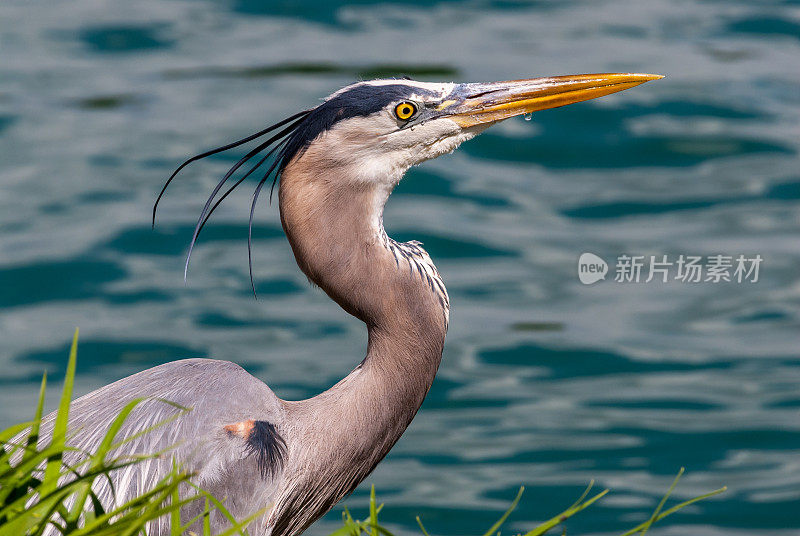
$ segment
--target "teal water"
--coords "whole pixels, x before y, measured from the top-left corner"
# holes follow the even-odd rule
[[[360,77],[409,75],[426,80],[482,81],[565,73],[628,71],[663,73],[667,78],[615,96],[505,122],[450,155],[411,170],[390,201],[384,218],[390,236],[424,241],[447,283],[452,303],[451,325],[441,371],[419,415],[396,448],[346,503],[362,515],[369,484],[376,484],[389,527],[414,535],[418,513],[433,534],[476,534],[487,528],[523,484],[528,489],[507,530],[522,530],[570,505],[591,478],[613,494],[567,523],[569,534],[616,534],[644,519],[681,465],[688,471],[674,496],[683,499],[727,484],[727,494],[685,510],[652,535],[784,535],[800,533],[800,269],[800,4],[793,2],[558,1],[326,2],[53,0],[46,3],[3,0],[0,11],[0,426],[28,417],[42,370],[60,378],[73,328],[81,326],[78,389],[81,393],[160,362],[206,355],[239,362],[285,398],[310,397],[344,376],[364,356],[365,330],[307,283],[295,265],[274,208],[262,203],[254,230],[257,302],[251,296],[247,277],[246,226],[249,192],[244,189],[222,206],[196,248],[187,286],[182,283],[182,263],[195,218],[220,174],[242,153],[218,157],[188,170],[168,192],[156,230],[150,231],[150,207],[164,179],[184,157],[258,130]],[[625,254],[656,255],[760,254],[764,259],[758,283],[579,283],[576,258],[587,250],[609,260]],[[308,534],[325,535],[340,515],[339,507]]]

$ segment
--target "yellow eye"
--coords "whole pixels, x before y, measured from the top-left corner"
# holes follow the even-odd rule
[[[409,119],[415,115],[417,111],[417,107],[414,103],[410,102],[402,102],[395,107],[395,114],[397,118],[404,121]]]

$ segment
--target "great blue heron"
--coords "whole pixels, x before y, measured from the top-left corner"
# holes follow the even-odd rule
[[[398,243],[387,236],[381,220],[385,201],[409,167],[449,152],[492,125],[510,117],[615,93],[661,77],[647,74],[592,74],[485,83],[424,83],[401,78],[358,82],[333,93],[319,105],[236,142],[193,157],[178,168],[164,187],[189,162],[257,140],[261,142],[231,168],[209,197],[197,223],[189,252],[208,217],[227,194],[271,157],[273,161],[258,183],[251,203],[250,224],[261,188],[270,177],[280,177],[279,207],[282,224],[300,269],[346,311],[366,323],[368,332],[366,356],[352,372],[328,390],[308,400],[283,401],[268,386],[232,362],[193,358],[167,363],[120,380],[79,398],[72,404],[70,427],[75,433],[74,446],[91,452],[123,404],[137,397],[147,397],[128,420],[122,433],[128,437],[176,414],[178,410],[164,399],[193,410],[123,446],[117,454],[157,452],[172,446],[171,455],[129,466],[113,475],[116,498],[108,485],[98,491],[103,502],[123,501],[142,492],[172,469],[173,459],[194,474],[194,482],[224,500],[230,512],[241,518],[266,507],[266,514],[249,528],[258,535],[296,536],[348,494],[375,468],[403,433],[424,401],[440,363],[449,315],[449,299],[443,283],[430,257],[418,242]],[[242,165],[261,157],[230,189],[219,195],[222,188]],[[168,533],[166,520],[150,529],[155,536]],[[212,516],[212,527],[220,529],[227,523],[223,516]]]

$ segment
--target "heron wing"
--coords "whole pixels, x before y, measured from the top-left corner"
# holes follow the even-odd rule
[[[125,405],[136,399],[142,399],[126,420],[115,440],[124,443],[113,451],[110,456],[162,454],[113,472],[111,482],[98,479],[95,491],[105,506],[118,505],[150,489],[168,474],[175,461],[185,470],[194,474],[193,482],[209,491],[223,493],[219,498],[226,499],[234,515],[243,516],[252,513],[274,486],[285,455],[285,444],[278,431],[283,419],[283,408],[279,400],[265,384],[234,363],[207,359],[189,359],[164,364],[122,379],[83,396],[71,403],[67,445],[78,450],[65,455],[65,463],[75,466],[101,443],[111,424]],[[230,433],[226,428],[230,423],[253,422],[252,430],[246,437]],[[43,420],[41,438],[46,444],[52,431],[55,414],[50,414]]]

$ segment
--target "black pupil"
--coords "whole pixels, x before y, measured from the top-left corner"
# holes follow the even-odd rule
[[[412,112],[412,110],[410,106],[408,105],[406,105],[401,108],[401,114],[404,115],[410,115]]]

